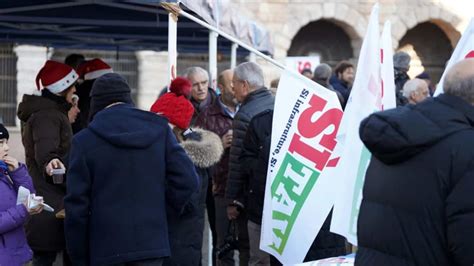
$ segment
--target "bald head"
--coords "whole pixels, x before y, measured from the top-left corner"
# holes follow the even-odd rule
[[[226,85],[226,84],[231,82],[232,80],[233,75],[233,71],[230,69],[226,69],[219,74],[218,79],[218,85]]]
[[[461,98],[474,106],[474,58],[469,58],[461,61],[452,66],[448,72],[445,78],[443,86],[445,93],[451,95],[457,96]]]
[[[221,91],[221,96],[220,96],[223,103],[227,106],[228,106],[232,107],[236,105],[232,84],[233,75],[233,71],[230,69],[228,69],[223,71],[219,74],[217,83]]]

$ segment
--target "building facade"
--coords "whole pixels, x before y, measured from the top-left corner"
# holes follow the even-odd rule
[[[270,31],[274,46],[274,58],[283,63],[287,56],[299,56],[318,55],[322,61],[333,66],[342,60],[349,60],[356,63],[372,7],[378,1],[366,0],[228,0],[238,7],[239,12],[261,24]],[[35,92],[34,79],[37,72],[48,57],[61,61],[67,53],[84,53],[88,58],[100,57],[113,66],[116,71],[126,76],[133,88],[134,98],[142,109],[148,109],[167,82],[167,52],[139,51],[135,53],[126,52],[58,50],[35,46],[5,44],[0,47],[0,117],[7,126],[19,126],[18,121],[15,117],[16,107],[25,93],[30,94]],[[412,78],[424,71],[430,75],[434,83],[438,82],[446,63],[461,35],[471,19],[474,6],[474,0],[379,0],[381,26],[389,19],[392,24],[393,49],[406,51],[413,57],[409,74]],[[208,55],[178,55],[178,74],[187,66],[196,65],[207,67]],[[259,59],[265,71],[267,84],[273,79],[279,77],[280,69],[264,61]],[[219,54],[219,71],[230,66],[229,55]]]
[[[272,34],[275,50],[275,59],[281,60],[288,56],[296,56],[319,55],[322,61],[334,66],[339,61],[348,59],[356,63],[372,7],[376,2],[380,3],[380,16],[381,30],[385,21],[390,20],[392,25],[393,49],[406,51],[413,57],[409,74],[412,78],[424,71],[430,74],[434,82],[438,82],[445,65],[461,35],[467,26],[473,14],[474,1],[470,0],[383,0],[375,1],[359,0],[233,0],[240,8],[246,11],[245,15],[259,22],[267,28]]]

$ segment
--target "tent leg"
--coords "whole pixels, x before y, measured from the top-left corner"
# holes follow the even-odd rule
[[[256,54],[252,52],[250,52],[249,57],[249,62],[256,62]]]
[[[237,63],[237,50],[239,46],[238,44],[234,43],[233,43],[231,47],[231,63],[230,68],[233,69],[236,67]]]
[[[175,77],[176,79],[177,55],[177,20],[175,16],[171,13],[167,16],[169,16],[168,23],[168,72],[169,70],[168,77],[168,86]]]
[[[210,31],[209,34],[209,62],[210,84],[209,82],[210,87],[214,88],[215,89],[217,88],[216,84],[217,72],[217,43],[218,35],[215,31]]]

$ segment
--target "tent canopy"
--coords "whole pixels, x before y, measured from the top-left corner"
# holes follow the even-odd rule
[[[160,6],[161,0],[135,1],[127,0],[70,0],[66,1],[46,0],[1,0],[0,5],[0,42],[43,45],[55,47],[79,49],[144,50],[166,51],[168,39],[168,12]],[[187,18],[180,16],[178,22],[178,53],[208,53],[209,34],[208,30]],[[231,25],[221,28],[226,32],[239,38],[266,53],[272,53],[272,49],[266,30],[247,20],[233,20]],[[180,7],[211,24],[215,25],[216,17],[215,9],[209,9],[209,14],[205,9],[201,8],[196,12],[183,1]],[[223,38],[218,38],[218,51],[224,53],[230,52],[231,42]],[[247,32],[247,36],[237,36],[243,32]],[[240,49],[239,53],[245,52]]]

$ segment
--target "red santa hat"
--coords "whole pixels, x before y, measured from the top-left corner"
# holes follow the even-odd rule
[[[38,90],[41,90],[43,88],[47,88],[51,92],[57,94],[67,89],[73,85],[77,80],[79,76],[73,68],[65,64],[59,62],[48,60],[38,73],[36,77],[36,85]]]
[[[100,77],[105,74],[112,73],[113,73],[112,67],[100,59],[96,58],[91,60],[86,61],[79,66],[78,70],[79,76],[85,80],[91,80],[96,79]]]
[[[174,125],[183,130],[188,129],[192,119],[194,112],[194,108],[192,104],[188,99],[191,90],[191,83],[186,79],[177,77],[170,85],[170,92],[165,94],[155,101],[150,110],[150,111],[161,115],[167,118],[170,123]]]

